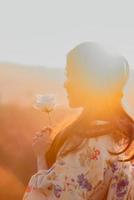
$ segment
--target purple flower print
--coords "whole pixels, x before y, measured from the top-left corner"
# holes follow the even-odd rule
[[[126,194],[127,190],[127,185],[128,187],[129,181],[126,179],[122,179],[118,182],[117,186],[117,190],[116,191],[117,197],[122,197]]]
[[[89,191],[91,191],[92,187],[92,186],[84,176],[83,172],[82,174],[78,175],[77,180],[77,181],[79,185],[80,186],[82,187],[80,188],[84,188],[88,190]]]
[[[112,169],[112,171],[113,173],[118,170],[118,168],[117,163],[113,163],[111,167]]]
[[[62,192],[62,188],[58,185],[55,185],[54,189],[54,193],[57,198],[60,198]]]
[[[118,180],[118,176],[116,175],[112,177],[114,178],[112,179],[115,179],[117,181]]]
[[[72,177],[71,180],[73,183],[75,181]]]

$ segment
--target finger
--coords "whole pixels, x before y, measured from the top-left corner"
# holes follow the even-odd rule
[[[38,133],[37,133],[33,136],[38,137],[41,135]]]
[[[45,138],[43,136],[38,136],[37,137],[36,136],[32,138],[33,141],[39,141]],[[46,139],[46,138],[45,139]]]
[[[32,139],[36,139],[40,136],[36,136],[36,135],[32,137]]]
[[[32,142],[33,145],[40,144],[40,141],[38,140],[36,140]]]
[[[40,141],[44,138],[41,136],[37,136],[36,138],[36,136],[31,139],[34,141]]]
[[[35,136],[31,139],[34,141],[37,140],[42,136]]]
[[[36,138],[32,140],[34,141],[32,142],[37,142],[38,140],[38,138]]]
[[[34,138],[33,141],[34,142],[36,142],[41,143],[39,142],[43,143],[46,143],[48,140],[48,138],[44,137],[36,137],[38,138]]]
[[[34,135],[33,138],[35,137],[38,138],[44,135],[42,134],[37,134],[39,135]]]
[[[33,148],[36,143],[34,142],[33,142],[32,145]]]
[[[34,135],[38,136],[42,136],[43,133],[42,132],[38,132]]]
[[[44,144],[48,143],[52,143],[52,140],[50,138],[44,137],[39,137],[34,139],[33,138],[33,142],[38,143],[42,143],[40,144],[44,143]]]
[[[41,133],[43,135],[49,133],[49,130],[47,129],[45,130],[41,130],[40,134]]]
[[[52,132],[52,128],[50,127],[46,127],[40,130],[43,132],[47,132],[51,133]]]

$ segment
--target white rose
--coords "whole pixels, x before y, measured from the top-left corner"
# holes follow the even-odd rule
[[[55,94],[49,94],[45,95],[41,94],[37,94],[36,97],[36,101],[34,105],[34,108],[38,109],[45,112],[49,112],[53,111],[56,105],[56,101]]]

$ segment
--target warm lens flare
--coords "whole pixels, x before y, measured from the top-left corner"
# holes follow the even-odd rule
[[[67,86],[68,100],[65,91],[63,88],[65,78],[63,69],[58,69],[35,68],[24,66],[5,64],[0,65],[1,82],[0,89],[0,149],[0,198],[2,200],[21,200],[21,199],[30,177],[36,172],[36,159],[32,149],[32,138],[36,132],[46,125],[48,125],[48,116],[32,107],[36,94],[41,94],[52,93],[57,94],[58,104],[62,106],[57,106],[51,116],[53,122],[55,126],[52,135],[53,140],[58,132],[73,122],[80,115],[82,106],[85,106],[91,114],[100,112],[105,115],[108,111],[116,109],[120,97],[126,94],[126,98],[131,104],[132,108],[134,108],[134,97],[133,93],[134,75],[133,69],[130,74],[131,78],[126,89],[126,92],[120,93],[118,88],[123,88],[125,83],[127,80],[127,63],[123,57],[119,59],[115,56],[108,58],[109,59],[113,58],[113,63],[114,67],[113,70],[109,64],[108,66],[109,61],[104,56],[96,58],[98,54],[94,53],[94,59],[87,56],[86,51],[78,47],[78,49],[71,50],[67,58]],[[100,53],[105,55],[105,50]],[[67,106],[69,102],[72,107]],[[83,51],[85,56],[83,58]],[[117,66],[118,64],[118,69],[116,72]],[[107,72],[111,70],[109,74]],[[94,52],[89,51],[93,54]],[[123,68],[121,67],[123,63]]]

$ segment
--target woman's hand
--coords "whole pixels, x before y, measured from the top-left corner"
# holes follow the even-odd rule
[[[35,154],[37,157],[40,156],[46,155],[44,154],[47,152],[51,145],[52,141],[51,137],[50,136],[50,135],[52,131],[52,129],[48,127],[45,128],[39,132],[37,132],[33,138],[33,142],[32,146]]]

